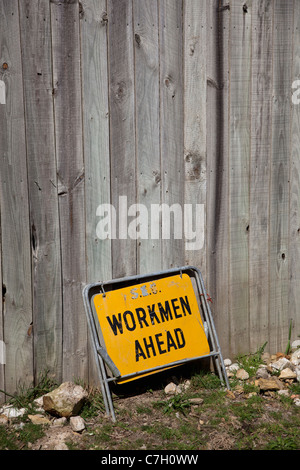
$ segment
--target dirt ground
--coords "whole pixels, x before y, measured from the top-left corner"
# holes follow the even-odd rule
[[[276,392],[262,395],[245,392],[245,387],[238,386],[228,391],[222,387],[208,387],[192,381],[187,392],[177,397],[167,397],[164,391],[164,385],[173,378],[169,376],[163,383],[152,383],[153,388],[137,388],[133,385],[123,394],[113,394],[114,407],[116,415],[115,423],[101,411],[95,416],[84,416],[86,428],[82,433],[73,432],[69,424],[62,427],[45,427],[45,435],[28,447],[33,450],[123,450],[129,451],[170,450],[234,450],[249,449],[253,450],[278,449],[300,449],[300,408],[279,398]],[[189,399],[198,397],[200,404],[191,404]]]

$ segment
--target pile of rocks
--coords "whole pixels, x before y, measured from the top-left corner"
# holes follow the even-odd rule
[[[54,428],[62,427],[69,424],[73,433],[82,433],[85,428],[85,422],[79,414],[86,399],[88,394],[82,387],[71,382],[64,382],[59,387],[35,400],[34,399],[35,411],[38,413],[28,414],[28,418],[35,424],[39,424],[48,425]],[[0,425],[13,423],[15,419],[23,416],[29,411],[24,408],[19,409],[11,405],[4,405],[0,410]],[[64,446],[59,443],[58,447],[63,450]]]
[[[300,395],[292,393],[290,386],[296,382],[300,382],[300,340],[292,342],[291,350],[291,354],[287,356],[282,353],[278,353],[273,355],[265,352],[262,356],[262,362],[257,369],[253,377],[250,378],[249,373],[237,362],[233,362],[228,358],[224,360],[225,367],[228,378],[234,378],[239,380],[233,390],[228,392],[228,396],[234,398],[239,394],[243,392],[242,384],[246,382],[252,383],[258,388],[260,393],[266,396],[275,397],[276,394],[290,397],[296,406],[300,406]],[[166,395],[170,396],[182,393],[188,389],[190,385],[190,381],[186,381],[182,384],[177,384],[171,381],[164,389]],[[257,392],[250,392],[247,396],[252,397]]]
[[[293,383],[300,382],[300,341],[298,340],[291,345],[291,354],[287,355],[280,353],[272,355],[265,353],[262,356],[262,362],[257,369],[254,377],[250,379],[249,373],[237,362],[233,362],[229,359],[225,359],[224,363],[227,373],[228,378],[235,378],[242,382],[245,381],[249,381],[258,387],[260,392],[266,395],[273,396],[277,393],[292,398],[296,406],[300,406],[300,395],[291,393],[291,386]]]

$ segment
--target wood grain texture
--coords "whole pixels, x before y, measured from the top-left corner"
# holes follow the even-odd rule
[[[293,331],[293,338],[300,329],[300,318],[299,314],[300,294],[299,286],[300,284],[300,139],[300,103],[292,105],[291,143],[290,178],[289,176],[290,186],[290,193],[289,202],[290,206],[289,213],[290,218],[289,225],[289,311],[288,318],[292,321]],[[294,2],[294,11],[293,16],[294,20],[293,33],[293,56],[292,81],[299,80],[300,76],[300,6],[299,2]],[[293,93],[297,90],[293,88]]]
[[[93,282],[110,280],[112,275],[111,254],[111,239],[99,239],[96,232],[97,224],[100,220],[97,216],[97,209],[99,205],[110,203],[110,159],[109,136],[109,111],[108,78],[107,31],[107,22],[106,1],[89,1],[82,1],[81,20],[81,44],[82,66],[83,100],[84,144],[84,159],[86,183],[85,190],[86,236],[87,258],[87,282]]]
[[[292,79],[291,75],[293,2],[282,2],[275,0],[273,4],[273,92],[272,115],[272,152],[270,182],[270,249],[269,253],[270,265],[269,277],[270,281],[269,305],[270,315],[269,329],[271,350],[277,350],[288,338],[289,319],[288,314],[288,268],[289,260],[288,245],[289,223],[289,177],[291,106],[291,87]]]
[[[229,156],[230,154],[229,193],[230,215],[230,238],[229,242],[230,288],[229,293],[231,334],[235,339],[235,349],[240,352],[246,352],[249,348],[249,278],[248,274],[249,258],[248,246],[249,226],[249,172],[250,150],[250,120],[251,66],[251,21],[252,9],[250,5],[245,12],[243,1],[234,1],[230,8],[230,129]]]
[[[267,281],[269,276],[269,260],[268,256],[269,246],[269,202],[270,167],[271,145],[271,122],[272,86],[272,1],[267,0],[252,3],[252,39],[251,104],[251,143],[250,180],[250,208],[249,231],[249,295],[250,321],[249,325],[250,335],[250,349],[253,353],[260,346],[269,341],[269,285]]]
[[[229,195],[228,191],[229,171],[229,122],[228,118],[229,100],[229,32],[230,10],[221,8],[225,5],[217,0],[213,1],[207,0],[207,107],[206,112],[207,134],[206,138],[207,146],[207,173],[206,240],[207,271],[206,288],[211,297],[213,302],[211,306],[217,331],[221,332],[221,341],[223,353],[229,355],[234,347],[230,341],[229,292],[229,258],[228,254],[229,242]]]
[[[55,141],[53,111],[52,80],[52,60],[50,13],[49,1],[39,0],[34,2],[26,1],[20,2],[20,18],[25,110],[28,179],[29,189],[32,260],[33,318],[32,333],[34,340],[34,346],[35,356],[34,361],[36,378],[47,369],[59,382],[62,377],[62,297],[61,274],[60,235],[57,188]]]
[[[183,5],[182,1],[161,0],[159,7],[160,64],[160,104],[161,148],[162,203],[167,205],[170,210],[173,205],[179,216],[183,206],[184,194],[183,125],[183,60],[182,56],[183,46],[183,31],[182,27],[183,13]],[[169,237],[162,234],[162,261],[164,269],[180,266],[184,263],[184,247],[183,240],[180,234],[175,235],[175,228],[179,224],[175,221]]]
[[[20,41],[18,1],[1,1],[0,8],[0,48],[1,78],[6,84],[6,104],[0,106],[0,129],[1,175],[0,194],[1,216],[2,258],[2,281],[6,291],[3,305],[4,313],[4,339],[6,346],[5,385],[7,393],[15,393],[20,384],[31,384],[33,380],[33,337],[28,332],[32,322],[31,263],[31,255],[26,155],[26,150],[22,71]]]
[[[86,279],[85,223],[84,170],[82,139],[81,69],[80,54],[79,19],[79,8],[78,3],[58,2],[51,4],[52,46],[53,62],[53,86],[57,167],[62,263],[63,301],[63,375],[65,379],[73,379],[75,375],[82,378],[87,377],[87,326],[82,297],[82,289]]]
[[[136,155],[135,130],[134,70],[133,31],[132,0],[109,0],[108,5],[108,39],[109,61],[109,89],[110,111],[110,147],[111,169],[111,202],[117,212],[117,238],[112,240],[112,273],[114,278],[136,274],[136,249],[137,241],[128,236],[127,230],[129,221],[128,212],[129,207],[136,202]],[[123,198],[121,203],[119,197]]]
[[[109,102],[108,79],[107,30],[107,22],[106,1],[87,0],[81,2],[80,21],[81,52],[82,62],[81,68],[82,78],[83,107],[84,161],[86,182],[85,187],[85,219],[87,274],[87,282],[91,283],[99,281],[106,281],[112,279],[112,255],[110,238],[102,239],[97,234],[97,227],[103,218],[97,216],[100,206],[110,203],[110,158],[109,135]],[[98,378],[95,360],[89,336],[89,383],[97,385]]]
[[[137,198],[136,202],[146,208],[147,212],[139,214],[141,221],[146,226],[139,226],[141,236],[138,240],[137,251],[137,271],[141,273],[149,273],[161,270],[162,263],[161,252],[161,230],[157,239],[151,231],[153,220],[151,213],[151,205],[161,203],[161,175],[160,152],[160,118],[159,114],[160,104],[159,79],[159,45],[158,22],[158,0],[151,0],[144,2],[134,0],[133,5],[135,54],[135,93],[136,125],[136,152]]]
[[[202,210],[205,216],[207,183],[206,126],[206,106],[207,96],[206,92],[207,70],[206,62],[208,57],[206,39],[207,35],[206,26],[206,2],[192,1],[184,2],[184,49],[183,53],[184,67],[184,165],[185,174],[184,204],[191,204],[193,219],[192,232],[196,232],[194,239],[185,237],[185,264],[194,264],[201,270],[202,274],[206,279],[206,235],[205,230],[206,220],[201,220]],[[197,215],[199,216],[200,224],[197,224]]]

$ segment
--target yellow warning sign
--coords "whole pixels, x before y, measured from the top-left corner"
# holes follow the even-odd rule
[[[193,286],[190,277],[186,274],[167,277],[107,292],[104,297],[102,294],[96,294],[93,298],[95,310],[97,314],[104,342],[103,346],[123,377],[124,375],[139,373],[175,362],[207,355],[210,351]]]

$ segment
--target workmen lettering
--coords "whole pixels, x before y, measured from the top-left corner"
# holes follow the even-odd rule
[[[189,303],[188,296],[171,299],[171,306],[169,301],[165,301],[164,305],[161,303],[148,305],[146,309],[138,307],[132,311],[127,310],[123,313],[114,314],[106,317],[108,323],[115,336],[119,334],[124,334],[124,327],[129,331],[134,331],[138,328],[142,329],[142,328],[156,325],[165,322],[172,321],[187,315],[193,315]]]

